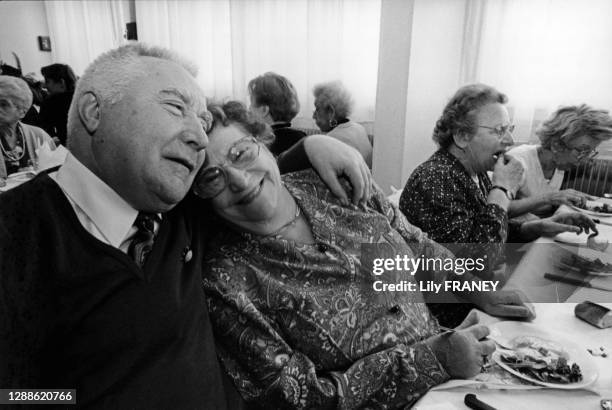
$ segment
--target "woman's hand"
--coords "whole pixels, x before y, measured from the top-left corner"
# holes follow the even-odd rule
[[[539,236],[554,236],[563,232],[575,232],[577,235],[583,232],[590,233],[589,232],[598,233],[595,222],[586,215],[576,212],[556,214],[551,217],[538,220],[525,222],[521,227],[522,232],[528,231]]]
[[[500,155],[493,169],[492,181],[493,185],[498,185],[507,189],[509,192],[516,193],[518,190],[522,181],[524,173],[524,168],[521,162],[512,156],[507,156]]]
[[[453,333],[445,333],[431,337],[426,342],[430,347],[443,367],[452,378],[466,379],[474,376],[480,372],[485,358],[495,351],[495,345],[493,341],[489,340],[484,340],[490,332],[488,327],[480,324],[476,311],[472,311],[467,317],[462,324],[457,327]]]
[[[304,141],[304,148],[310,162],[319,175],[328,186],[331,191],[341,200],[343,204],[348,205],[348,196],[342,187],[339,181],[339,177],[343,176],[347,177],[353,188],[352,195],[352,200],[353,204],[366,203],[370,196],[371,186],[371,173],[361,155],[357,150],[340,141],[328,136],[320,135],[310,135]]]
[[[565,205],[572,206],[583,206],[587,200],[592,200],[596,199],[596,198],[573,189],[566,189],[566,190],[551,192],[544,194],[545,200],[547,203],[556,206]]]
[[[517,319],[523,319],[532,320],[535,316],[535,310],[525,294],[517,290],[500,290],[493,292],[481,292],[471,298],[470,301],[478,306],[482,310],[488,314],[493,316]]]

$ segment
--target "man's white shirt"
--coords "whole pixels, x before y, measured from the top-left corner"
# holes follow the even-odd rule
[[[139,213],[111,188],[92,172],[69,152],[64,163],[57,172],[50,173],[49,176],[58,184],[70,203],[83,227],[96,238],[102,242],[119,249],[126,253],[131,239],[138,230],[133,225]],[[156,232],[160,224],[156,223]]]

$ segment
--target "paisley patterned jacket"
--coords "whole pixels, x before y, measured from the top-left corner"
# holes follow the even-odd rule
[[[391,205],[378,188],[366,207],[342,206],[313,171],[284,175],[283,180],[310,224],[315,244],[300,244],[277,237],[264,237],[224,229],[215,239],[205,264],[204,284],[221,361],[245,399],[266,408],[321,409],[335,408],[344,409],[367,408],[384,409],[409,407],[431,387],[446,381],[449,377],[424,340],[440,331],[438,325],[423,303],[417,303],[412,292],[387,293],[382,298],[372,291],[372,271],[361,262],[361,243],[384,244],[393,254],[434,257],[453,257],[446,249],[428,239],[422,231],[409,224],[399,210]],[[444,272],[430,272],[439,280],[443,280]],[[401,279],[412,280],[410,274]]]

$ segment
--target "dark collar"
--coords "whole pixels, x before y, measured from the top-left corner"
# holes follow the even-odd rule
[[[291,127],[291,123],[289,122],[277,122],[279,123],[272,124],[271,127],[274,130],[282,128],[289,128]]]

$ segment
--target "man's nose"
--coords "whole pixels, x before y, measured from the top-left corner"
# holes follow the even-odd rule
[[[189,145],[197,151],[204,149],[208,144],[209,140],[207,134],[204,130],[201,118],[194,114],[189,114],[186,120],[187,122],[187,131],[182,134],[184,142]]]
[[[225,170],[227,174],[230,189],[234,192],[239,192],[243,190],[248,187],[249,175],[248,171],[239,169],[230,166],[226,166]]]

